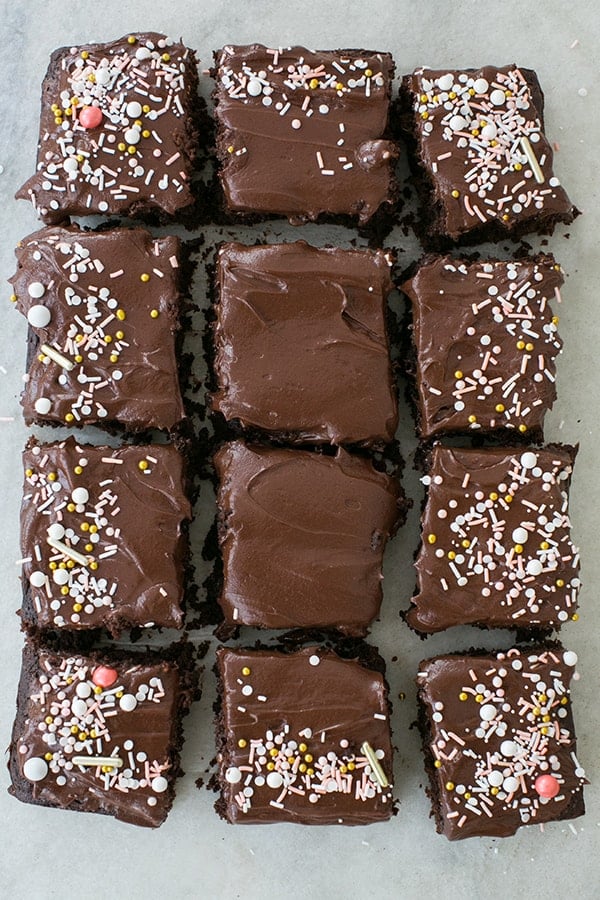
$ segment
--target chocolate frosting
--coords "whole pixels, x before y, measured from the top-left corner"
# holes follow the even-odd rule
[[[522,652],[517,649],[484,655],[443,656],[421,662],[417,681],[425,724],[427,761],[437,828],[451,840],[477,836],[504,837],[515,833],[520,826],[572,818],[584,814],[583,787],[585,775],[577,760],[575,735],[570,703],[570,684],[577,658],[574,653],[554,645]]]
[[[550,299],[560,301],[559,289],[563,282],[561,269],[550,255],[539,255],[535,258],[516,261],[489,260],[471,263],[448,256],[425,258],[413,277],[401,287],[412,302],[413,321],[412,332],[416,355],[416,380],[419,435],[425,439],[448,433],[496,433],[507,429],[517,436],[531,433],[533,440],[541,436],[544,417],[556,398],[555,377],[555,359],[563,346],[557,332],[558,317],[553,315]]]
[[[237,419],[243,427],[254,427],[296,442],[369,445],[393,439],[397,423],[397,402],[391,367],[385,320],[388,295],[392,289],[390,252],[311,247],[303,241],[289,244],[249,247],[234,243],[222,245],[218,255],[217,274],[218,299],[215,329],[215,372],[218,389],[212,397],[212,406],[228,420]]]
[[[10,765],[14,794],[23,801],[54,807],[107,814],[127,823],[156,828],[164,821],[173,802],[174,779],[179,773],[173,752],[177,740],[180,694],[180,678],[177,666],[167,662],[146,664],[134,655],[125,661],[115,662],[109,654],[105,657],[66,657],[44,650],[37,653],[29,645],[25,650],[17,717],[13,732]],[[75,764],[73,758],[104,758],[115,757],[122,762],[104,766]],[[99,688],[103,681],[111,682],[106,688]]]
[[[24,473],[24,493],[21,511],[21,549],[24,559],[22,576],[25,593],[23,616],[25,623],[41,629],[86,629],[104,626],[115,635],[126,627],[152,625],[181,628],[183,619],[184,567],[187,554],[187,536],[185,525],[191,518],[191,506],[185,495],[182,457],[174,447],[162,445],[123,446],[118,449],[77,444],[73,437],[62,443],[40,444],[31,438],[23,455]],[[80,559],[70,557],[73,550]],[[48,541],[59,540],[58,546]]]
[[[568,491],[576,449],[568,446],[539,450],[508,449],[494,450],[465,450],[435,446],[432,451],[428,475],[424,479],[429,492],[422,520],[422,543],[415,564],[419,589],[406,619],[415,630],[427,633],[440,631],[455,625],[475,623],[488,627],[528,628],[533,626],[559,628],[564,621],[576,617],[579,588],[579,551],[571,542],[568,509]]]
[[[144,215],[157,212],[171,216],[194,202],[189,182],[198,148],[198,136],[194,113],[198,81],[195,54],[181,43],[169,41],[163,34],[141,33],[106,43],[64,48],[54,51],[43,84],[37,171],[16,194],[19,199],[30,199],[40,217],[50,225],[72,216],[86,216],[94,214]]]
[[[220,484],[218,503],[224,578],[220,602],[227,623],[267,628],[334,627],[347,634],[362,635],[379,612],[381,601],[381,563],[386,542],[397,526],[400,491],[398,480],[375,470],[369,460],[352,456],[340,449],[334,458],[296,450],[265,449],[236,442],[224,445],[214,457]]]
[[[399,147],[387,138],[388,117],[394,64],[390,53],[347,50],[313,52],[301,47],[268,49],[259,43],[246,46],[228,46],[216,53],[216,86],[217,151],[221,167],[220,175],[228,208],[233,211],[285,215],[294,223],[317,219],[321,214],[350,215],[364,225],[381,208],[395,201],[396,187],[393,171]]]
[[[386,780],[392,780],[392,754],[386,684],[382,675],[363,667],[358,661],[342,659],[335,654],[314,646],[291,654],[265,651],[218,649],[217,660],[221,683],[220,746],[217,757],[222,796],[217,808],[230,823],[277,823],[361,825],[388,819],[394,813],[391,788],[380,784],[361,749],[365,740],[376,753]]]
[[[30,352],[29,373],[21,399],[26,423],[120,425],[131,431],[174,428],[184,417],[175,347],[180,315],[179,276],[180,241],[175,237],[153,238],[147,231],[118,228],[98,233],[86,233],[75,226],[46,228],[25,238],[16,249],[18,268],[12,279],[17,309],[29,319],[34,353]],[[44,344],[64,359],[62,364],[42,348]]]
[[[512,65],[503,67],[487,66],[480,69],[454,70],[419,69],[404,79],[404,90],[409,91],[419,160],[429,180],[437,216],[434,229],[455,240],[488,224],[507,231],[539,230],[539,226],[552,226],[554,220],[571,222],[576,211],[553,171],[553,151],[544,133],[542,92],[535,72]]]

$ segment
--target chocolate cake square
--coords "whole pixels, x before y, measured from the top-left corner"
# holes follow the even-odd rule
[[[421,68],[403,78],[401,93],[404,129],[412,146],[414,165],[423,207],[421,229],[426,240],[437,248],[449,242],[470,243],[516,237],[528,232],[551,233],[558,222],[571,223],[578,213],[553,171],[553,152],[544,130],[544,98],[536,73],[531,70],[512,65],[502,67],[488,66],[478,69],[453,70]]]
[[[394,812],[391,788],[392,772],[392,749],[385,677],[356,658],[346,659],[321,648],[311,647],[288,654],[271,650],[218,649],[217,665],[220,682],[220,711],[217,722],[218,773],[221,795],[215,806],[220,815],[232,824],[259,824],[286,822],[308,825],[362,825],[389,819]]]
[[[553,314],[551,301],[559,302],[563,275],[552,256],[540,254],[536,257],[514,261],[489,260],[473,262],[449,257],[425,256],[411,278],[401,287],[412,303],[413,368],[418,435],[425,440],[448,434],[492,435],[505,442],[520,439],[533,442],[542,441],[544,417],[556,398],[555,361],[563,346],[557,331],[559,318]]]
[[[36,805],[110,815],[126,823],[157,828],[167,817],[175,796],[175,779],[181,775],[180,752],[183,741],[181,720],[198,694],[197,677],[185,655],[174,652],[164,659],[153,653],[97,651],[88,656],[68,655],[26,643],[10,750],[9,767],[12,784],[8,791],[19,800]]]
[[[388,120],[394,63],[389,53],[356,50],[310,51],[302,47],[271,49],[257,43],[247,46],[228,46],[215,53],[215,112],[217,123],[217,152],[226,207],[233,213],[286,216],[295,224],[327,217],[351,219],[364,226],[377,215],[388,218],[398,193],[393,171],[399,147],[389,138]]]
[[[54,51],[43,83],[37,167],[34,175],[18,190],[17,198],[30,200],[43,222],[53,225],[69,217],[99,214],[147,218],[156,224],[180,218],[194,206],[194,196],[190,183],[201,142],[199,130],[204,106],[198,95],[197,61],[193,50],[158,33],[138,33],[107,43],[65,47]]]
[[[17,308],[29,322],[28,374],[21,400],[26,424],[96,425],[110,431],[117,428],[131,433],[153,428],[171,431],[181,424],[185,414],[180,385],[181,363],[181,318],[183,306],[181,294],[185,277],[181,272],[182,251],[178,237],[153,238],[147,231],[120,228],[101,232],[84,232],[74,226],[45,228],[25,238],[16,249],[18,268],[11,281]]]
[[[398,479],[375,470],[370,460],[338,450],[336,457],[302,451],[249,446],[239,441],[223,445],[214,458],[220,484],[217,501],[220,546],[223,560],[223,582],[220,603],[227,624],[269,628],[334,628],[347,635],[364,635],[371,621],[378,615],[381,602],[382,561],[386,542],[396,529],[403,502]]]
[[[555,644],[498,652],[440,656],[421,662],[417,680],[421,727],[434,817],[438,832],[453,840],[476,836],[505,837],[514,834],[521,826],[575,818],[585,813],[583,790],[585,775],[576,755],[576,741],[570,698],[570,681],[575,677],[576,654]]]
[[[391,290],[391,254],[385,251],[317,249],[301,241],[291,244],[247,246],[235,243],[223,244],[218,251],[216,283],[217,297],[214,328],[214,362],[215,388],[211,405],[228,423],[268,433],[272,437],[295,443],[381,445],[393,439],[398,420],[397,401],[386,326],[387,298]]]
[[[136,626],[182,628],[189,548],[187,530],[192,515],[186,489],[183,457],[172,445],[127,445],[117,448],[77,444],[74,438],[51,444],[40,444],[31,437],[23,454],[24,488],[21,515],[22,578],[24,593],[22,615],[24,627],[35,632],[51,630],[78,631],[103,627],[116,637],[122,630]]]
[[[568,492],[577,447],[555,445],[544,449],[458,449],[435,445],[430,453],[428,473],[423,479],[428,491],[421,524],[422,542],[416,559],[417,593],[405,618],[411,627],[424,635],[467,623],[488,627],[519,629],[559,629],[567,619],[577,619],[577,599],[580,587],[579,554],[571,539],[571,526],[568,511]]]

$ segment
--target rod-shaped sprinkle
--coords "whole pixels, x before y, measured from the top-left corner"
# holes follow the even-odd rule
[[[41,344],[40,350],[43,354],[51,359],[67,371],[72,371],[75,365],[68,359],[48,344]]]
[[[79,564],[86,567],[93,561],[93,557],[83,555],[63,542],[59,540],[48,537],[47,542],[50,546]]]
[[[123,766],[123,761],[120,757],[80,756],[74,756],[71,761],[75,765],[85,767],[110,766],[117,768]]]
[[[545,182],[545,177],[536,157],[528,137],[523,136],[521,139],[521,144],[537,183],[541,184]]]
[[[389,786],[389,782],[385,773],[373,749],[369,743],[365,741],[361,746],[361,751],[368,761],[374,776],[382,788],[386,788]]]

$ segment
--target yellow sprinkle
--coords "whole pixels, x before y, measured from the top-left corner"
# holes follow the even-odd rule
[[[115,333],[115,337],[119,340],[122,340],[124,337],[124,332],[120,330]]]
[[[102,687],[98,685],[94,687],[94,693],[97,695],[101,694],[103,689],[102,688]]]
[[[132,45],[135,44],[137,39],[136,38],[134,35],[130,35],[127,39],[128,44]]]
[[[54,721],[52,716],[47,716],[45,719],[46,724],[50,725]]]
[[[456,99],[457,94],[453,91],[450,91],[448,95],[449,97],[449,99]]]
[[[524,553],[523,552],[524,547],[520,544],[516,544],[514,548],[515,552],[518,554]]]
[[[82,608],[82,604],[78,603],[75,603],[73,606],[73,611],[77,613],[81,611],[83,607]]]
[[[447,555],[450,560],[454,560],[456,557],[456,552],[454,551],[449,551]]]
[[[365,71],[365,76],[369,78],[372,77],[373,73],[371,69],[369,68],[368,67]]]
[[[522,433],[524,433],[527,431],[527,427],[525,424],[521,424],[518,426],[518,430]]]
[[[108,344],[112,342],[112,336],[108,334],[104,336],[104,342]]]
[[[348,762],[348,770],[350,771],[354,771],[355,769],[355,764],[353,761],[349,761],[351,762]],[[311,771],[310,769],[309,772]]]
[[[30,468],[29,468],[25,470],[25,474],[27,477],[31,477],[33,474],[33,470]]]
[[[509,215],[505,213],[505,214],[502,215],[502,220],[505,221],[509,221]]]
[[[58,566],[59,568],[64,569],[66,568],[66,563],[65,561],[61,561]],[[56,567],[56,564],[55,565]]]
[[[465,792],[464,797],[467,801],[468,800],[471,798],[471,793],[467,791],[468,792]]]
[[[78,475],[81,475],[83,471],[83,467],[79,465],[78,465],[74,467],[74,473]]]
[[[143,459],[138,462],[138,468],[143,471],[147,470],[149,468],[149,464],[147,460]]]
[[[52,561],[49,564],[49,568],[52,570],[56,570],[58,567],[56,562]]]
[[[451,196],[456,199],[459,198],[460,194],[461,193],[457,190],[455,189],[451,192]]]
[[[429,114],[427,110],[426,110],[421,113],[421,118],[425,120],[429,118]]]
[[[92,739],[96,739],[97,737],[97,733],[95,729],[92,729],[90,732],[90,736]]]
[[[519,340],[516,345],[517,347],[517,349],[521,350],[525,349],[525,342],[521,340]]]
[[[312,776],[314,775],[314,769],[310,767],[309,767],[306,772],[307,775]],[[353,770],[354,766],[354,765],[349,763],[348,766],[348,770]]]
[[[117,308],[116,314],[117,318],[121,321],[124,321],[126,318],[126,314],[124,310],[119,308],[118,310]]]
[[[308,753],[306,755],[305,753],[304,760],[308,763],[309,763],[313,762],[313,758],[312,754]]]
[[[96,571],[98,568],[98,563],[95,561],[91,561],[89,564],[89,568],[94,571]]]
[[[60,117],[56,117],[55,120],[55,124],[57,125],[61,125],[63,121],[64,120]]]
[[[170,54],[165,52],[165,53],[162,54],[161,59],[165,62],[169,62],[171,58],[170,55]]]
[[[543,735],[547,735],[549,732],[549,730],[547,726],[543,726],[540,730]]]
[[[93,523],[90,527],[90,533],[97,533],[98,531],[98,526],[94,524]]]
[[[96,77],[94,73],[89,73],[87,76],[87,80],[93,83],[96,83]]]
[[[337,82],[335,87],[337,91],[342,91],[344,87],[343,83],[339,82]]]
[[[76,726],[71,726],[70,730],[71,734],[77,734],[78,732],[78,727]]]
[[[118,150],[121,152],[125,152],[127,148],[127,145],[123,142],[119,142],[118,145]]]
[[[298,768],[301,773],[303,773],[307,772],[307,767],[305,763],[301,763]]]
[[[522,165],[520,162],[516,162],[514,165],[514,169],[517,171],[521,171],[522,169]]]
[[[44,755],[44,759],[47,761],[51,761],[53,757],[52,753],[49,752]]]
[[[530,342],[529,342],[525,345],[525,349],[529,352],[533,351],[534,348],[534,344]]]
[[[89,523],[84,521],[84,522],[81,523],[80,528],[82,531],[86,532],[90,530],[90,526]]]
[[[150,137],[151,136],[151,132],[147,129],[144,129],[142,132],[142,137],[146,139]]]
[[[136,153],[136,147],[133,145],[131,145],[127,147],[127,152],[132,155]]]
[[[419,96],[422,103],[423,103],[427,102],[428,98],[426,94],[423,94]]]
[[[455,379],[459,380],[463,378],[463,372],[460,370],[456,370],[454,373],[454,375]]]
[[[453,782],[452,781],[448,781],[445,786],[448,791],[453,791],[455,786]]]
[[[79,354],[75,356],[74,359],[76,363],[80,363],[84,360],[83,359],[82,355]]]
[[[145,114],[149,113],[151,108],[149,105],[145,104],[142,108],[144,114]]]
[[[572,617],[571,617],[573,622],[574,620],[575,622],[579,620],[579,615],[576,613],[574,613]]]
[[[244,739],[242,738],[238,740],[238,747],[243,749],[244,748],[247,746],[247,741]]]
[[[464,702],[468,700],[468,696],[467,693],[463,692],[462,691],[459,695],[459,700]]]
[[[152,309],[150,312],[150,317],[154,319],[158,318],[159,316],[159,311],[156,309]]]
[[[275,764],[271,761],[269,761],[266,767],[268,771],[273,771],[275,768]]]
[[[468,549],[470,546],[470,542],[468,539],[464,539],[461,543],[462,547],[466,549]]]
[[[435,534],[432,533],[428,535],[427,539],[429,544],[435,544],[437,538]]]
[[[85,158],[82,154],[78,154],[76,157],[77,161],[80,163],[82,163],[83,162]]]
[[[69,589],[66,585],[61,587],[61,595],[66,596],[69,594]]]
[[[471,87],[468,91],[468,93],[472,96],[476,95],[475,94],[475,90],[472,88]]]
[[[560,701],[561,705],[566,705],[568,702],[568,697],[564,696],[563,696]]]
[[[506,494],[504,498],[505,502],[510,504],[513,500],[513,496],[509,494]]]
[[[124,692],[121,690],[116,692],[115,696],[119,699],[122,697]]]
[[[553,316],[551,322],[552,320],[552,324],[557,325],[558,325],[560,320],[559,316]]]
[[[484,699],[484,697],[482,694],[478,693],[475,697],[475,701],[478,703],[482,703]]]
[[[491,492],[489,496],[489,498],[493,501],[499,500],[498,499],[498,494],[495,492]]]
[[[140,127],[142,126],[142,121],[138,119],[136,119],[134,123],[135,126]]]
[[[499,787],[493,787],[490,789],[490,793],[495,796],[499,793]]]
[[[477,417],[473,414],[468,417],[468,422],[471,424],[473,424],[477,422]]]
[[[140,280],[145,283],[149,282],[150,280],[150,275],[147,273],[142,273],[140,276]]]
[[[546,541],[542,541],[540,544],[540,549],[544,550],[548,550],[549,548],[549,543]]]
[[[74,503],[70,502],[67,506],[67,511],[71,513],[75,511],[76,507]]]
[[[434,767],[437,768],[441,768],[442,764],[440,760],[438,759],[437,758],[434,762]]]
[[[71,569],[74,568],[75,564],[74,560],[70,559],[66,561],[66,567],[67,569]]]
[[[319,85],[319,80],[313,77],[309,83],[309,87],[312,89],[316,89]]]
[[[502,404],[500,403],[495,406],[495,410],[496,412],[501,413],[505,411],[505,406]]]
[[[93,551],[94,547],[94,545],[90,543],[87,543],[84,548],[86,552],[90,553]]]
[[[232,145],[231,145],[227,148],[227,152],[231,154],[233,154],[234,150],[234,146]]]
[[[242,668],[242,674],[245,676],[249,676],[251,673],[251,669],[247,666],[246,666]]]
[[[15,303],[17,302],[17,295],[13,293],[10,297],[10,302]]]
[[[110,362],[113,363],[119,362],[118,361],[119,358],[117,354],[111,354],[110,358]]]
[[[561,588],[564,587],[565,582],[564,581],[563,579],[559,579],[556,581],[556,585]]]

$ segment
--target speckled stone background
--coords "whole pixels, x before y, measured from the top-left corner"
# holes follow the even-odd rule
[[[13,274],[13,245],[39,226],[28,203],[13,201],[13,192],[32,173],[35,161],[40,85],[50,52],[58,46],[105,40],[136,30],[161,30],[197,49],[204,66],[210,63],[212,50],[228,42],[303,43],[311,47],[364,47],[393,51],[400,75],[421,64],[437,67],[516,63],[537,69],[546,95],[547,133],[561,145],[556,160],[557,173],[584,214],[568,231],[558,230],[549,245],[568,273],[560,315],[565,348],[559,364],[558,401],[547,422],[547,439],[582,443],[572,491],[572,516],[583,559],[581,619],[564,627],[563,641],[580,655],[581,680],[573,686],[580,759],[588,771],[587,816],[574,822],[527,828],[508,840],[473,840],[452,844],[435,834],[422,784],[424,779],[416,732],[410,726],[415,717],[413,679],[420,657],[473,645],[509,647],[509,633],[486,634],[467,627],[420,642],[397,617],[413,590],[411,561],[418,534],[419,481],[411,470],[414,441],[408,409],[404,408],[400,439],[407,458],[405,489],[417,501],[408,524],[387,550],[383,615],[371,635],[387,658],[394,705],[393,727],[396,746],[396,790],[401,802],[397,818],[387,824],[358,828],[302,829],[301,825],[228,827],[212,812],[213,794],[195,789],[195,779],[206,774],[213,752],[211,655],[207,659],[204,697],[186,721],[185,770],[174,808],[164,827],[153,833],[104,818],[21,805],[6,794],[7,772],[0,772],[0,895],[13,898],[245,898],[414,898],[597,897],[600,829],[598,718],[599,553],[598,420],[600,318],[596,293],[600,278],[598,179],[598,48],[600,24],[594,2],[488,0],[362,0],[285,2],[204,0],[69,2],[65,0],[0,0],[0,197],[2,216],[0,279]],[[16,569],[21,472],[19,454],[27,435],[18,403],[25,352],[26,322],[11,308],[5,284],[0,344],[1,519],[0,743],[8,745],[20,662],[21,638],[15,614],[21,593]],[[352,231],[311,226],[295,229],[277,222],[269,227],[231,231],[242,239],[261,237],[347,243]],[[198,548],[213,514],[211,490],[204,485],[193,532]],[[397,230],[388,239],[406,263],[420,254],[418,244]],[[194,294],[203,303],[205,290],[200,271]],[[222,237],[216,230],[205,232],[208,242]],[[87,437],[98,444],[102,437],[90,431]],[[189,345],[199,348],[199,337],[191,335]],[[203,90],[208,95],[211,83],[204,77]]]

